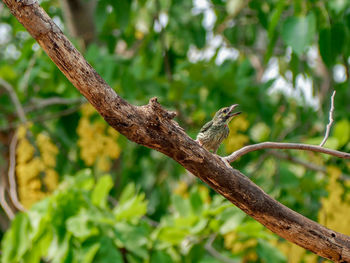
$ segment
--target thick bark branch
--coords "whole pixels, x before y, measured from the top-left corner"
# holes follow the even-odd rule
[[[306,218],[274,200],[245,176],[237,170],[227,167],[221,159],[202,148],[183,131],[172,119],[176,114],[164,110],[155,99],[151,99],[149,104],[145,106],[134,106],[129,104],[113,91],[72,45],[48,16],[37,4],[25,5],[14,0],[2,0],[17,18],[38,42],[53,61],[74,85],[98,111],[110,125],[131,140],[143,145],[157,150],[171,157],[242,210],[282,237],[310,250],[323,257],[340,262],[350,262],[350,237],[328,229]]]

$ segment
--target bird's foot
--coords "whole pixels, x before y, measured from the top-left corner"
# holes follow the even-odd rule
[[[195,142],[197,142],[201,147],[202,145],[202,144],[200,140],[198,139],[196,139]]]
[[[221,159],[226,166],[226,167],[231,168],[232,168],[232,167],[225,157],[222,157],[216,154],[215,155],[220,159]]]

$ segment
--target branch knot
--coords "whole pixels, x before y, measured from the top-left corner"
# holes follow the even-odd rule
[[[174,118],[177,115],[175,111],[169,111],[163,108],[159,102],[158,101],[157,97],[154,97],[149,100],[149,104],[151,108],[157,116],[158,116],[163,119],[167,119],[170,120]]]

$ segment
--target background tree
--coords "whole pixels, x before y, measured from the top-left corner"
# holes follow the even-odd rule
[[[15,143],[13,131],[18,125],[16,167],[19,200],[27,208],[54,190],[64,174],[73,174],[86,167],[92,167],[92,174],[101,182],[92,190],[92,181],[86,171],[75,177],[78,182],[68,184],[68,178],[65,188],[34,208],[33,213],[18,217],[6,237],[7,243],[23,244],[26,236],[18,243],[18,233],[31,233],[34,242],[40,241],[37,251],[45,251],[45,238],[55,237],[59,241],[48,250],[55,255],[59,251],[62,256],[58,261],[81,255],[85,259],[104,259],[104,253],[114,253],[111,257],[127,260],[163,260],[169,256],[173,261],[192,260],[204,261],[236,259],[257,261],[266,259],[287,260],[278,250],[297,249],[284,243],[276,245],[279,241],[257,223],[221,200],[217,201],[214,193],[209,193],[186,175],[184,169],[162,155],[128,142],[110,129],[87,105],[77,112],[81,100],[76,92],[9,13],[7,9],[2,9],[4,39],[0,53],[7,59],[0,62],[3,108],[1,112],[4,165],[2,176],[12,190],[5,165],[10,167],[13,161],[10,144]],[[96,42],[88,46],[84,54],[89,61],[118,93],[134,104],[143,104],[152,96],[157,95],[165,105],[175,108],[179,113],[178,121],[194,137],[200,126],[219,108],[237,102],[246,114],[232,123],[231,134],[220,153],[229,153],[249,142],[272,141],[295,141],[316,144],[322,140],[327,119],[329,90],[331,86],[337,89],[335,118],[336,122],[327,147],[349,151],[348,92],[348,52],[345,45],[348,32],[346,3],[314,1],[309,3],[274,1],[267,2],[213,1],[201,8],[200,3],[157,1],[98,1],[95,12]],[[235,163],[235,167],[254,176],[253,180],[272,196],[297,211],[334,229],[346,234],[348,229],[344,215],[335,211],[346,211],[348,205],[347,190],[348,163],[322,156],[304,152],[289,154],[269,151],[250,154]],[[121,225],[114,239],[107,234],[118,229],[108,225],[107,211],[100,216],[101,222],[94,220],[100,209],[108,211],[105,199],[114,184],[111,194],[120,201],[116,208],[132,214],[137,211],[144,216],[144,197],[135,197],[136,201],[124,203],[135,193],[132,186],[125,187],[131,180],[147,195],[147,218],[118,217]],[[10,252],[3,244],[3,257],[41,257],[39,252],[29,253],[29,246]],[[61,9],[52,1],[41,4],[57,22],[61,21]],[[12,211],[18,206],[9,191],[2,200],[5,212]],[[72,225],[72,220],[79,226],[86,225],[86,229],[69,228],[66,236],[58,236],[59,229]],[[313,98],[302,92],[303,83],[312,83]],[[110,248],[105,252],[91,241],[97,237]],[[36,216],[41,223],[37,228],[28,225],[30,216]],[[44,225],[43,218],[62,218],[56,223]],[[42,233],[52,227],[57,230],[41,240]],[[113,185],[103,176],[108,171],[114,180]],[[132,246],[139,237],[141,253]],[[309,256],[300,250],[300,257],[292,257],[296,261]],[[59,214],[52,214],[52,208],[60,204]],[[151,233],[154,240],[142,239]],[[70,203],[76,203],[76,209],[69,209]],[[216,17],[215,23],[209,23],[214,13]],[[275,91],[282,85],[284,93]],[[92,199],[92,206],[86,199],[86,195]],[[130,233],[145,233],[135,237]],[[83,187],[76,187],[80,179]],[[1,225],[6,229],[6,219]]]

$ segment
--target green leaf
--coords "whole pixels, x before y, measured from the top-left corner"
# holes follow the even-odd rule
[[[173,262],[170,256],[164,251],[154,251],[151,256],[151,258],[150,262],[153,263],[158,263],[169,262]]]
[[[297,53],[299,56],[306,50],[308,46],[310,46],[313,40],[315,35],[316,25],[316,19],[314,14],[311,13],[305,17],[291,17],[287,18],[282,27],[282,37],[286,44],[292,47],[293,51]]]
[[[203,202],[197,187],[196,191],[192,191],[190,194],[190,202],[192,209],[193,213],[199,216],[202,211],[203,207]]]
[[[109,262],[117,263],[124,263],[123,258],[119,250],[115,245],[113,241],[110,237],[105,236],[98,240],[99,245],[100,243],[100,248],[97,253],[95,257],[93,262],[96,263],[111,263]]]
[[[346,33],[344,25],[340,23],[333,24],[331,28],[324,28],[320,30],[319,35],[319,46],[320,54],[323,60],[328,67],[332,66],[335,62],[338,55],[342,53],[343,50]]]
[[[191,31],[193,40],[196,47],[200,49],[204,47],[206,43],[206,31],[203,26],[201,22],[203,18],[203,15],[199,15],[195,17],[194,17],[189,25],[190,31]]]
[[[194,226],[190,228],[190,232],[193,234],[198,234],[200,233],[207,227],[208,223],[208,219],[204,218],[201,218]]]
[[[89,237],[98,233],[98,229],[89,224],[89,218],[85,211],[81,211],[79,214],[73,217],[69,218],[66,222],[66,227],[68,231],[72,233],[75,237],[79,238],[82,240],[84,240]]]
[[[11,228],[6,233],[2,241],[2,263],[9,262],[18,262],[29,248],[30,246],[30,242],[28,242],[29,230],[30,225],[29,220],[27,214],[19,213],[14,219],[11,224]]]
[[[30,246],[32,247],[26,253],[23,258],[23,262],[26,262],[37,263],[41,262],[41,258],[46,256],[47,252],[52,240],[52,231],[48,231],[45,233],[36,240],[31,243],[35,245]]]
[[[145,215],[147,211],[147,206],[148,202],[149,201],[145,200],[145,195],[142,193],[137,195],[126,201],[121,202],[118,206],[113,209],[113,211],[118,221],[125,220],[131,220],[138,221],[141,217]]]
[[[329,8],[333,11],[337,13],[343,12],[349,5],[349,2],[345,0],[330,0],[328,1],[327,1]]]
[[[69,251],[70,245],[71,235],[70,233],[66,233],[66,234],[62,240],[59,240],[57,236],[55,236],[51,243],[47,253],[48,258],[53,260],[51,262],[56,263],[67,262],[65,261],[69,255]]]
[[[172,204],[173,204],[175,209],[179,214],[180,216],[185,217],[189,216],[191,213],[191,208],[190,203],[188,199],[183,199],[181,196],[177,195],[173,195],[172,198]]]
[[[121,244],[125,248],[132,253],[145,260],[149,258],[148,253],[146,246],[148,244],[148,240],[149,232],[146,225],[134,226],[130,224],[126,223],[117,223],[115,226],[116,237]]]
[[[276,28],[279,23],[280,19],[282,13],[285,8],[285,3],[287,2],[283,0],[279,0],[277,4],[269,18],[268,31],[268,39],[269,41],[267,49],[264,60],[268,61],[272,55],[275,44],[278,39],[277,37],[277,33]]]
[[[235,213],[229,218],[225,220],[225,221],[220,228],[220,234],[225,234],[234,230],[242,223],[245,217],[245,214],[241,213]]]
[[[83,246],[82,250],[81,251],[81,256],[80,254],[81,259],[80,262],[89,263],[90,263],[94,262],[94,258],[100,248],[100,244],[98,243],[96,243],[89,246]]]
[[[129,21],[130,14],[131,8],[131,2],[133,1],[127,0],[114,0],[109,3],[112,4],[112,5],[116,14],[116,16],[117,22],[120,28],[123,29],[128,25]]]
[[[283,263],[287,262],[287,258],[275,247],[268,243],[267,241],[259,239],[257,247],[257,253],[260,259],[264,262],[275,263]]]
[[[67,187],[76,187],[87,190],[91,190],[93,187],[95,183],[92,174],[91,169],[83,169],[76,173],[77,174],[73,177],[74,176],[67,177],[64,183],[67,184]]]
[[[273,9],[273,11],[270,17],[270,19],[268,29],[268,35],[269,39],[272,39],[274,34],[276,33],[276,27],[278,24],[280,20],[280,18],[286,4],[286,1],[282,0],[279,0],[277,4],[275,9]]]
[[[97,184],[93,190],[92,195],[92,203],[102,208],[106,208],[107,206],[107,198],[109,193],[113,186],[113,182],[112,178],[108,175],[104,175],[98,180]]]
[[[133,183],[129,183],[123,190],[119,198],[120,205],[126,202],[130,199],[133,198],[136,193],[135,184]]]
[[[331,44],[331,32],[329,28],[323,28],[325,29],[321,29],[319,33],[319,49],[322,59],[327,66],[330,66],[335,63],[334,62],[335,58],[332,51],[333,51]]]
[[[339,144],[338,147],[340,148],[346,144],[350,139],[350,123],[348,120],[344,119],[335,123],[334,132],[333,136],[337,139]]]
[[[295,173],[293,172],[292,171],[291,166],[287,163],[282,162],[279,166],[281,176],[279,178],[280,187],[284,188],[288,188],[297,187],[299,184],[299,180]]]
[[[176,245],[182,242],[185,237],[189,234],[189,230],[176,227],[172,227],[168,226],[170,227],[165,227],[161,228],[160,233],[159,231],[158,238],[159,240],[167,242],[171,244]]]

